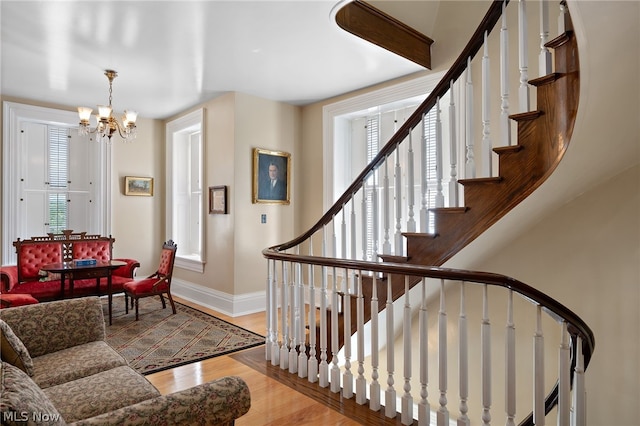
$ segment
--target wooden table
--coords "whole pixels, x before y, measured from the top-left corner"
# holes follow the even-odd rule
[[[61,297],[64,298],[64,289],[65,277],[68,277],[70,281],[70,290],[73,291],[73,281],[80,279],[87,279],[96,278],[97,294],[99,294],[100,278],[107,278],[107,290],[109,318],[109,325],[112,325],[112,271],[122,266],[126,265],[127,262],[112,260],[107,262],[99,261],[91,265],[76,265],[73,261],[69,262],[53,263],[45,265],[41,268],[43,271],[60,274],[61,288]]]

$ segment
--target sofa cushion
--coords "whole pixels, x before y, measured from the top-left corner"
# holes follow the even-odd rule
[[[36,304],[40,302],[31,295],[29,294],[14,293],[16,294],[8,294],[0,294],[0,309],[6,308],[17,307],[32,304]]]
[[[96,341],[33,358],[33,369],[34,373],[32,378],[41,388],[46,388],[75,380],[117,367],[128,365],[126,360],[104,341]]]
[[[33,376],[34,372],[34,367],[32,359],[27,349],[19,338],[14,333],[7,323],[0,319],[0,358],[6,362],[20,369],[30,376]]]
[[[54,300],[60,298],[61,292],[61,284],[60,280],[51,280],[49,281],[28,281],[17,284],[12,288],[8,294],[29,294],[41,302],[45,301]],[[68,289],[68,284],[64,287]]]
[[[0,310],[0,318],[7,322],[26,347],[33,358],[86,343],[105,339],[105,330],[103,309],[100,299],[96,297],[87,297],[30,305],[17,308]]]
[[[92,258],[101,261],[107,261],[111,260],[111,241],[107,239],[100,240],[78,241],[73,243],[72,254],[73,259],[83,259]]]
[[[0,411],[2,415],[2,424],[11,425],[46,425],[51,426],[66,425],[65,419],[60,414],[56,407],[40,388],[21,370],[3,361],[0,365]]]
[[[122,366],[87,377],[45,389],[44,392],[62,415],[68,423],[91,417],[156,397],[160,395],[158,391],[146,378],[129,367]]]
[[[18,261],[20,280],[38,279],[41,268],[46,264],[62,262],[62,242],[45,242],[33,244],[25,244],[20,246],[18,250]]]

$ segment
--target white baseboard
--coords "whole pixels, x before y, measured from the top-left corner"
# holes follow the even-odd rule
[[[237,295],[233,295],[208,288],[186,281],[175,278],[172,279],[172,294],[176,296],[200,305],[217,311],[229,316],[234,317],[259,312],[264,312],[266,305],[266,294],[264,291]]]

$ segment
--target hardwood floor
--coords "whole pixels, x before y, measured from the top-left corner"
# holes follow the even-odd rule
[[[299,424],[356,425],[362,423],[340,413],[326,403],[322,403],[293,389],[276,379],[258,371],[245,363],[238,361],[231,356],[225,355],[148,375],[149,380],[163,394],[167,394],[227,375],[239,376],[245,380],[251,392],[251,410],[236,421],[236,425],[270,425]],[[259,313],[234,318],[175,297],[179,302],[201,310],[224,320],[260,334],[265,335],[265,314]],[[255,349],[264,352],[264,345]]]

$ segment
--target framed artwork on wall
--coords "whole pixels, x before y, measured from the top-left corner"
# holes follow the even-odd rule
[[[290,204],[291,155],[285,152],[273,151],[259,148],[255,148],[253,152],[253,192],[252,203]]]
[[[227,205],[227,186],[214,186],[209,188],[209,214],[228,214]]]
[[[125,195],[140,196],[153,196],[153,178],[149,177],[141,177],[125,176]]]

